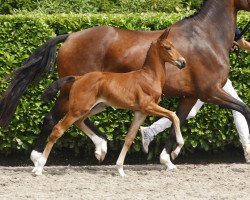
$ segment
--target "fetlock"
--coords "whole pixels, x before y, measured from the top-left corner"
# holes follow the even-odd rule
[[[38,164],[35,171],[34,172],[36,173],[34,174],[38,176],[42,175],[44,165],[46,164],[47,159],[43,156],[41,156],[38,160],[38,162],[37,160]]]
[[[43,154],[35,150],[34,149],[31,153],[30,158],[34,164],[35,165],[38,160],[42,155]]]

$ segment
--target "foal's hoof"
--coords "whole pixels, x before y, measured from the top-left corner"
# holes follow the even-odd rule
[[[97,147],[96,145],[95,157],[96,157],[98,161],[102,162],[104,160],[107,153],[107,141],[102,139],[102,141]]]
[[[38,170],[37,169],[38,162],[36,162],[35,166],[32,171],[32,173],[34,173]]]
[[[42,170],[37,170],[35,173],[36,176],[42,176],[43,174],[42,175]]]
[[[102,157],[101,152],[97,151],[95,151],[95,155],[96,159],[100,162],[103,161],[101,159]]]
[[[37,164],[33,170],[33,172],[34,172],[36,176],[38,176],[42,175],[43,169],[44,166],[47,160],[45,157],[41,156],[37,161]]]
[[[123,166],[121,165],[117,165],[119,164],[116,165],[120,176],[123,177],[127,176],[126,175],[123,169]]]
[[[250,144],[247,144],[243,146],[245,159],[246,161],[246,163],[250,164]]]

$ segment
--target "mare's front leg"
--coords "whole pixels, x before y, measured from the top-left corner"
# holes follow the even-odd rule
[[[138,131],[140,126],[141,126],[145,119],[147,115],[143,114],[140,112],[134,112],[134,117],[131,125],[127,134],[125,138],[125,142],[119,156],[117,161],[116,163],[120,176],[124,177],[125,175],[123,168],[123,166],[126,154],[134,140],[136,135]]]
[[[185,122],[188,115],[197,101],[199,99],[187,98],[182,98],[179,103],[178,107],[177,108],[176,114],[178,117],[180,121],[180,126],[182,126],[184,122]],[[168,139],[162,152],[160,158],[162,160],[166,160],[165,158],[169,157],[165,155],[171,155],[171,156],[173,160],[177,157],[180,152],[180,150],[181,149],[177,148],[173,151],[172,150],[173,144],[176,143],[176,134],[175,130],[173,126],[171,126],[170,130],[170,134]]]

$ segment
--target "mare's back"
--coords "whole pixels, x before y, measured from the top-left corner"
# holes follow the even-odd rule
[[[128,30],[107,26],[100,26],[73,33],[72,33],[60,49],[58,57],[59,75],[60,77],[74,74],[84,74],[93,71],[103,71],[126,72],[141,68],[145,58],[148,49],[152,41],[159,37],[163,31],[136,31]]]

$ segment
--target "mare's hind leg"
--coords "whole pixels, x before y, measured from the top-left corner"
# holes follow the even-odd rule
[[[197,101],[197,99],[189,98],[182,98],[180,101],[180,102],[177,109],[176,114],[178,117],[180,121],[180,126],[182,126],[191,110]],[[171,157],[173,160],[178,156],[180,152],[180,148],[177,147],[175,150],[172,149],[173,145],[176,141],[176,134],[175,130],[173,126],[171,126],[170,130],[170,134],[168,139],[162,152],[161,156],[165,157],[163,156],[171,153]]]
[[[36,175],[42,175],[43,168],[46,163],[47,160],[53,146],[56,142],[72,124],[81,118],[83,116],[76,115],[72,115],[70,111],[69,113],[67,113],[65,117],[55,125],[50,136],[48,140],[48,142],[44,150],[42,155],[38,160],[38,165],[35,172]]]
[[[124,177],[125,175],[123,168],[123,166],[126,154],[134,140],[137,133],[139,129],[139,128],[145,119],[146,117],[146,115],[141,113],[142,112],[134,112],[134,117],[128,132],[125,138],[125,140],[124,144],[117,161],[116,163],[120,176]]]
[[[212,96],[204,100],[207,102],[214,103],[218,105],[220,105],[227,108],[232,109],[241,113],[245,118],[249,128],[250,126],[250,109],[247,105],[233,97],[222,89],[220,88],[216,88],[216,90],[211,90],[212,92]],[[248,146],[246,146],[244,150],[245,157],[248,164],[250,161],[250,147]]]
[[[211,95],[203,100],[203,101],[220,105],[226,108],[232,109],[241,113],[246,119],[249,127],[250,127],[250,109],[247,105],[233,97],[222,89],[223,88],[218,87],[214,89],[211,89]]]
[[[180,126],[179,119],[175,113],[164,108],[155,103],[152,103],[147,107],[146,112],[152,115],[156,115],[160,116],[165,117],[171,120],[173,124],[175,130],[176,136],[175,138],[178,144],[178,145],[175,151],[181,152],[180,151],[181,149],[184,144],[184,141],[180,130]],[[171,162],[170,157],[170,152],[163,151],[160,156],[160,162],[165,165],[169,170],[174,169],[177,167]]]

